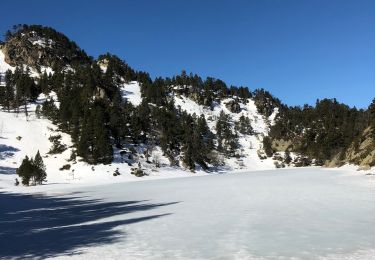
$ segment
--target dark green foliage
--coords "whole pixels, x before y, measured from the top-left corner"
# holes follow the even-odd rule
[[[182,71],[180,75],[175,76],[171,79],[167,78],[164,81],[164,85],[168,87],[168,91],[171,91],[172,87],[174,92],[179,94],[184,95],[194,100],[202,105],[211,106],[215,103],[212,103],[216,101],[220,102],[220,100],[226,97],[238,97],[244,99],[250,98],[252,95],[247,87],[239,87],[231,86],[229,89],[227,86],[222,80],[208,77],[204,80],[196,74],[191,73],[188,75],[186,71]]]
[[[354,108],[350,108],[346,105],[338,103],[335,99],[324,99],[320,101],[318,100],[314,108],[307,105],[303,107],[287,107],[283,106],[281,110],[275,125],[271,127],[270,136],[273,139],[277,139],[292,140],[295,145],[294,151],[302,154],[311,158],[315,158],[319,161],[329,160],[339,153],[344,154],[344,152],[354,140],[356,140],[366,127],[370,125],[367,114],[371,114],[371,108],[368,112]]]
[[[149,138],[155,143],[160,145],[164,153],[170,160],[172,164],[175,164],[174,159],[179,153],[181,144],[183,131],[182,125],[183,119],[182,120],[183,114],[175,109],[173,101],[170,101],[166,106],[162,107],[152,107],[151,119],[150,124]]]
[[[18,113],[20,108],[22,106],[27,117],[28,115],[28,109],[27,105],[29,101],[34,101],[40,93],[40,90],[31,77],[29,76],[30,72],[27,68],[26,70],[17,67],[14,73],[8,70],[5,75],[5,88],[1,88],[0,95],[0,104],[8,110],[8,113],[12,107]]]
[[[50,86],[51,79],[50,78],[45,71],[44,73],[42,73],[38,81],[38,87],[42,93],[47,94],[51,91],[52,87],[53,86]]]
[[[218,147],[217,145],[218,150],[228,156],[234,156],[238,147],[239,147],[237,134],[233,132],[231,125],[229,116],[222,111],[221,112],[216,124],[217,137]]]
[[[281,101],[278,99],[272,96],[269,92],[264,90],[265,89],[258,89],[254,91],[254,98],[255,104],[257,107],[258,112],[267,117],[268,117],[273,113],[275,108],[281,108],[282,106]]]
[[[23,160],[20,166],[17,170],[17,171],[18,176],[22,179],[22,184],[26,186],[33,185],[40,185],[45,181],[47,176],[46,172],[46,168],[44,164],[41,156],[39,152],[40,151],[38,151],[34,159],[29,159],[27,155]]]
[[[275,152],[272,147],[272,143],[271,139],[267,136],[266,135],[263,139],[263,147],[264,151],[267,156],[268,157],[272,157],[273,153]]]
[[[372,102],[369,106],[367,111],[369,123],[370,126],[375,127],[375,97],[372,101]],[[375,133],[375,131],[372,132]],[[375,138],[375,135],[374,136]]]
[[[117,148],[121,148],[122,143],[128,138],[130,137],[131,133],[131,126],[130,128],[131,120],[131,114],[134,109],[132,105],[127,102],[123,102],[120,96],[116,96],[112,104],[108,109],[109,119],[109,128],[114,141]]]
[[[244,116],[245,115],[241,115],[241,116],[238,122],[236,122],[236,130],[240,133],[246,135],[250,135],[254,134],[254,131],[251,125],[251,122],[249,118]]]
[[[47,176],[46,172],[46,168],[44,164],[43,160],[39,152],[40,151],[38,151],[34,158],[33,163],[35,179],[35,183],[41,185],[43,181],[46,181]]]
[[[157,106],[161,106],[166,105],[167,101],[167,92],[165,84],[163,79],[161,78],[156,78],[154,82],[152,83],[146,83],[142,84],[142,88],[141,90],[143,98],[149,103],[155,104]]]
[[[49,140],[52,144],[52,147],[50,149],[48,153],[51,154],[60,154],[66,150],[67,149],[66,145],[62,144],[61,143],[61,135],[54,135],[56,136],[51,136],[50,135]]]
[[[121,76],[127,82],[134,81],[132,80],[137,80],[137,76],[136,73],[127,63],[116,56],[109,53],[108,53],[104,55],[100,55],[98,58],[98,62],[103,64],[106,66],[106,70],[105,75],[107,81],[115,80],[117,83],[121,83]]]
[[[70,170],[71,166],[70,164],[66,164],[64,165],[60,168],[58,169],[61,171],[66,170]]]
[[[102,163],[107,164],[111,163],[113,158],[113,150],[111,142],[110,137],[108,126],[108,116],[105,110],[105,103],[95,102],[92,106],[86,109],[85,112],[79,140],[77,146],[77,154],[84,158],[88,162],[94,164]]]
[[[56,122],[58,118],[58,109],[55,104],[55,102],[52,97],[51,99],[44,101],[42,105],[42,115],[53,122],[56,123]]]
[[[15,84],[12,76],[13,76],[12,72],[9,70],[8,70],[5,75],[5,81],[6,83],[3,94],[2,93],[1,104],[5,107],[9,113],[11,108],[13,101],[14,103],[14,86]]]
[[[209,129],[204,116],[190,115],[175,107],[173,100],[174,95],[182,95],[212,109],[226,98],[233,98],[229,108],[237,113],[242,111],[239,102],[246,103],[248,98],[253,98],[259,112],[267,118],[278,108],[279,112],[275,124],[271,127],[269,137],[265,137],[263,143],[266,155],[271,157],[274,152],[271,144],[274,139],[282,139],[294,143],[291,151],[300,153],[302,159],[298,159],[298,165],[308,165],[311,157],[320,164],[337,155],[344,157],[346,149],[354,142],[359,146],[361,134],[366,127],[375,126],[375,99],[367,110],[359,110],[339,103],[335,100],[325,99],[317,102],[315,106],[289,107],[263,89],[255,90],[252,94],[247,87],[227,86],[222,80],[211,77],[203,79],[198,75],[184,71],[171,78],[157,78],[153,81],[148,73],[133,70],[126,62],[111,54],[100,55],[97,61],[89,57],[74,43],[65,36],[51,28],[35,25],[18,25],[5,34],[7,41],[21,37],[21,33],[33,35],[51,39],[59,45],[52,48],[38,64],[46,62],[52,66],[55,72],[52,76],[42,72],[39,79],[32,79],[28,68],[20,67],[13,72],[8,71],[5,76],[6,87],[0,89],[0,104],[4,109],[18,112],[23,109],[28,114],[28,102],[34,101],[40,93],[49,94],[52,90],[57,94],[57,100],[49,98],[37,109],[37,116],[44,116],[57,125],[60,130],[71,135],[77,153],[87,162],[94,164],[101,163],[111,163],[113,158],[113,146],[120,148],[138,146],[145,147],[146,156],[150,156],[152,149],[158,145],[175,166],[181,158],[185,166],[193,171],[198,166],[206,169],[213,164],[217,164],[215,157],[219,154],[236,157],[239,146],[237,133],[248,135],[255,134],[249,118],[241,116],[237,122],[232,122],[228,115],[221,113],[216,124],[216,137]],[[122,84],[136,79],[141,85],[142,103],[136,107],[123,99]],[[53,139],[52,153],[64,151],[65,147],[61,146],[58,139]],[[283,160],[287,163],[291,160],[288,149]],[[22,172],[32,160],[25,160],[25,166],[20,167]],[[100,66],[106,66],[104,73]]]
[[[134,110],[130,119],[131,121],[130,126],[131,124],[131,135],[134,143],[142,142],[146,142],[147,140],[146,133],[150,133],[151,120],[150,115],[151,117],[151,112],[150,108],[148,104],[145,100],[142,100],[141,104],[136,108]]]
[[[212,163],[208,155],[214,147],[213,140],[213,135],[210,131],[208,127],[205,119],[202,114],[198,119],[195,115],[191,116],[187,114],[183,114],[182,118],[183,122],[182,126],[183,130],[183,139],[182,143],[183,159],[185,166],[191,170],[195,170],[195,164],[197,164],[205,170],[209,169],[207,163]]]
[[[21,181],[23,185],[28,186],[30,182],[31,176],[32,178],[33,169],[32,160],[31,162],[27,155],[23,160],[20,166],[17,170],[17,173],[19,177],[20,177],[22,181]]]
[[[229,90],[223,81],[210,77],[203,80],[197,75],[183,73],[172,78],[157,78],[153,81],[148,73],[135,71],[123,61],[116,56],[108,53],[100,56],[97,61],[90,59],[77,45],[62,34],[48,27],[38,26],[19,25],[7,34],[7,40],[24,41],[23,37],[52,39],[59,46],[50,45],[51,51],[36,62],[31,62],[29,66],[49,64],[55,72],[52,76],[42,72],[39,79],[31,80],[28,71],[17,69],[15,73],[7,72],[7,87],[1,94],[1,105],[7,109],[18,109],[22,105],[27,113],[27,101],[33,101],[41,92],[47,95],[53,90],[57,95],[57,99],[48,98],[36,111],[38,117],[44,116],[58,126],[60,130],[71,135],[77,154],[90,163],[111,163],[113,156],[113,145],[120,149],[128,144],[144,144],[148,153],[156,146],[160,146],[173,165],[178,163],[180,155],[192,171],[197,164],[206,170],[212,162],[215,136],[211,133],[203,116],[192,116],[175,108],[171,93],[186,95],[200,103],[211,107],[226,97],[247,99],[252,93],[245,87],[238,88],[232,85]],[[122,98],[123,94],[121,88],[122,83],[136,80],[141,84],[142,102],[139,106],[135,107]],[[224,126],[221,144],[226,155],[233,155],[238,145],[230,122]],[[60,153],[65,149],[58,138],[52,138],[51,153]],[[249,131],[245,121],[241,126],[241,132]],[[34,57],[32,50],[27,57]],[[18,61],[22,61],[22,55],[18,55]],[[106,67],[104,73],[100,66]],[[66,69],[68,64],[71,69]]]

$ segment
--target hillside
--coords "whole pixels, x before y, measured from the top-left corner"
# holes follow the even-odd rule
[[[373,166],[374,142],[365,140],[372,137],[367,134],[373,128],[370,110],[357,110],[331,100],[320,100],[315,107],[289,107],[263,89],[252,91],[245,87],[228,86],[221,80],[209,77],[203,79],[195,74],[184,72],[171,78],[151,79],[148,73],[134,70],[124,61],[111,54],[100,55],[97,60],[90,58],[72,41],[62,34],[49,27],[20,25],[6,35],[6,40],[0,50],[0,72],[2,76],[0,98],[1,150],[1,171],[9,173],[3,181],[12,186],[16,172],[25,156],[33,157],[39,149],[46,165],[49,182],[107,182],[136,179],[144,176],[155,177],[176,175],[183,176],[193,173],[204,174],[212,172],[268,169],[293,166],[326,165],[339,166],[350,162],[365,167]],[[362,151],[362,146],[366,146],[366,155]]]

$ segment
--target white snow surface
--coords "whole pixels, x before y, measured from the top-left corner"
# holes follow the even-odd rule
[[[14,71],[15,69],[16,68],[9,65],[9,64],[5,62],[5,57],[3,52],[0,48],[0,73],[4,73],[8,70]]]
[[[294,169],[274,170],[173,179],[124,183],[70,188],[56,185],[54,189],[31,195],[4,192],[0,193],[1,240],[8,243],[0,243],[0,259],[19,258],[58,259],[226,259],[375,259],[375,176],[367,176],[345,169],[300,168]]]
[[[48,39],[40,37],[38,37],[38,38],[32,41],[33,46],[34,45],[38,45],[44,48],[49,47],[51,48],[54,43],[55,42],[51,39]]]
[[[129,102],[135,106],[139,106],[142,101],[140,86],[138,82],[136,81],[132,81],[129,83],[124,83],[122,87],[121,86],[121,90],[123,97],[123,98],[127,99]]]

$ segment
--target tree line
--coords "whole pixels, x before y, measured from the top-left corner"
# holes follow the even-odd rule
[[[289,149],[317,160],[317,164],[323,164],[326,160],[330,160],[337,155],[343,159],[347,148],[354,142],[359,142],[362,134],[365,129],[370,126],[374,127],[375,118],[374,114],[375,98],[371,105],[366,109],[359,109],[340,103],[335,99],[325,99],[321,100],[317,100],[315,106],[304,105],[303,107],[289,107],[284,105],[280,106],[279,115],[275,123],[272,127],[269,135],[271,139],[276,139],[291,140],[293,144]]]

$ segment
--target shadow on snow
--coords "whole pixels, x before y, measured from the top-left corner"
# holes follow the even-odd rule
[[[104,202],[100,200],[86,198],[80,193],[76,193],[63,197],[52,197],[39,194],[35,195],[26,195],[0,192],[0,259],[20,259],[27,258],[42,259],[48,257],[62,255],[72,255],[80,253],[79,248],[114,243],[127,234],[115,228],[119,226],[145,221],[169,215],[170,213],[132,218],[121,217],[121,220],[108,220],[104,222],[102,219],[142,211],[147,211],[159,207],[171,205],[178,202],[155,204],[142,201]]]
[[[14,147],[2,144],[0,144],[0,160],[4,160],[5,159],[13,156],[15,152],[18,152],[19,150],[19,149]]]
[[[16,170],[17,170],[16,168],[8,167],[0,166],[0,174],[16,174]],[[1,212],[1,208],[0,210]]]

